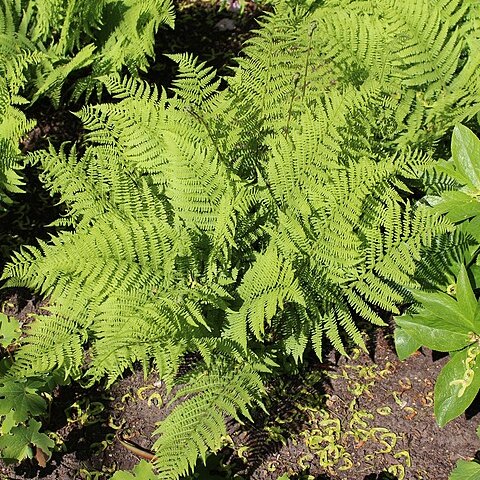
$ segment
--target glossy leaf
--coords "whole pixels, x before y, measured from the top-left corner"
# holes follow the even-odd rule
[[[450,352],[462,349],[471,343],[470,329],[461,324],[455,325],[454,323],[447,322],[443,319],[434,317],[427,312],[423,312],[420,314],[407,314],[396,318],[396,323],[406,334],[412,338],[411,344],[424,345],[430,349],[445,352]]]
[[[463,388],[461,384],[451,382],[457,382],[464,378],[465,370],[465,364],[469,350],[468,348],[455,354],[445,366],[440,373],[437,379],[434,392],[435,399],[434,408],[435,416],[438,423],[441,427],[464,412],[472,402],[477,394],[480,387],[480,370],[478,364],[478,359],[473,367],[474,374],[473,379],[468,387],[466,387],[462,393]]]
[[[445,174],[449,177],[455,179],[460,184],[465,186],[468,182],[468,178],[461,172],[456,168],[456,163],[452,159],[447,161],[443,160],[439,160],[435,165],[434,170],[439,174]],[[430,202],[430,196],[427,197],[429,204],[433,206],[438,202]]]
[[[463,231],[464,231],[473,237],[477,243],[477,244],[480,243],[480,215],[478,215],[473,218],[467,222],[463,222],[461,226],[462,226]],[[475,247],[477,246],[479,245],[475,245]]]
[[[480,480],[480,464],[476,462],[472,461],[458,460],[455,468],[449,476],[449,480]]]
[[[462,265],[457,279],[456,297],[458,303],[461,307],[467,318],[472,319],[472,324],[475,317],[477,306],[477,301],[472,288],[468,274],[464,265]]]
[[[469,272],[472,277],[472,278],[474,285],[474,289],[480,288],[480,266],[478,265],[473,265],[469,268]]]
[[[447,191],[442,194],[441,199],[434,207],[435,212],[442,214],[446,213],[448,219],[454,223],[460,222],[473,217],[480,215],[480,202],[473,196],[461,191]]]
[[[406,330],[400,327],[395,328],[394,336],[395,346],[397,354],[400,360],[404,360],[405,359],[422,346],[422,343],[417,340],[412,336],[408,334]],[[400,316],[396,318],[401,318]]]
[[[451,323],[453,325],[463,325],[465,329],[472,330],[473,328],[473,315],[469,317],[466,311],[465,313],[464,305],[461,304],[449,295],[445,293],[435,292],[413,291],[412,293],[414,297],[432,317],[436,317],[443,320],[447,323]]]
[[[480,141],[472,131],[463,125],[459,125],[455,127],[452,138],[452,153],[454,162],[457,169],[468,181],[468,186],[476,190],[480,190]]]

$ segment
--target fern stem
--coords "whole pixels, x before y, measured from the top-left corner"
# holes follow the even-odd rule
[[[68,49],[67,40],[68,42],[68,36],[70,32],[70,27],[72,19],[75,3],[71,2],[68,6],[66,12],[65,19],[61,30],[60,37],[57,47],[57,49],[61,55],[65,55],[65,54]]]
[[[188,111],[204,126],[211,141],[214,146],[218,156],[220,160],[226,168],[226,173],[230,180],[230,166],[227,162],[223,154],[220,150],[216,141],[208,125],[202,117],[196,112],[192,109],[188,107]]]
[[[285,137],[287,137],[289,130],[290,123],[292,110],[293,108],[293,103],[295,95],[296,87],[297,87],[300,76],[301,75],[297,72],[294,76],[293,81],[293,85],[294,85],[290,101],[290,105],[289,106],[287,122],[285,132]]]
[[[303,79],[302,94],[302,102],[304,98],[305,97],[307,81],[309,63],[310,61],[310,56],[312,48],[313,34],[315,30],[317,27],[317,23],[318,22],[314,21],[310,24],[309,33],[309,43],[306,57],[304,73]]]

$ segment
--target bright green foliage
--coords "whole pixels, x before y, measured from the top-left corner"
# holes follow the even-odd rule
[[[457,279],[456,288],[456,300],[446,293],[422,292],[414,292],[415,300],[423,306],[418,313],[404,315],[396,318],[397,328],[396,336],[397,350],[402,360],[422,344],[436,351],[452,352],[452,358],[442,370],[437,379],[435,387],[435,413],[438,424],[442,426],[465,411],[474,399],[480,388],[480,371],[478,363],[480,352],[479,344],[480,334],[480,305],[475,298],[466,269],[462,266]],[[405,337],[412,339],[411,348],[406,347]]]
[[[37,416],[43,414],[46,409],[46,402],[37,392],[38,388],[42,386],[44,382],[26,378],[20,379],[7,378],[2,380],[0,387],[0,398],[2,399],[0,411],[0,415],[4,417],[2,425],[2,432],[7,434],[10,430],[9,426],[24,422],[31,416]]]
[[[33,100],[47,94],[58,107],[64,82],[72,72],[83,71],[73,90],[73,98],[77,99],[84,93],[89,97],[95,89],[101,90],[97,77],[119,71],[125,66],[132,75],[137,75],[139,70],[146,70],[149,57],[153,57],[154,35],[160,25],[165,24],[173,26],[174,16],[172,3],[168,0],[0,0],[0,214],[9,202],[9,193],[20,192],[22,183],[18,173],[23,164],[18,148],[19,141],[34,125],[16,107],[27,102],[20,94]]]
[[[0,437],[0,449],[2,453],[2,458],[9,460],[22,460],[26,458],[32,458],[33,454],[31,446],[35,446],[39,448],[46,454],[49,459],[51,450],[54,446],[54,441],[45,434],[40,432],[41,423],[30,418],[28,424],[16,426],[11,429],[8,434]]]
[[[98,85],[96,77],[120,71],[125,66],[135,76],[139,70],[145,70],[148,64],[148,57],[153,57],[154,34],[161,24],[174,25],[173,5],[167,0],[0,0],[0,70],[4,70],[4,74],[14,93],[25,86],[35,99],[42,95],[47,95],[58,105],[62,87],[67,77],[74,71],[88,68],[88,74],[78,79],[73,92],[74,99],[86,92],[87,99]]]
[[[449,480],[480,480],[480,464],[476,460],[468,461],[460,459],[458,460],[455,468],[449,476]],[[480,439],[480,428],[477,426],[477,435]]]
[[[449,480],[480,480],[480,464],[476,462],[463,460],[458,460],[456,467],[449,476]]]
[[[141,460],[138,465],[136,465],[131,473],[123,471],[117,471],[111,478],[111,480],[158,480],[159,477],[154,473],[152,464],[143,460]]]
[[[75,147],[35,153],[32,158],[43,170],[43,180],[52,193],[58,194],[69,213],[56,224],[63,229],[50,242],[20,251],[4,271],[9,285],[24,285],[51,297],[50,315],[36,318],[17,352],[9,374],[30,377],[59,368],[68,376],[80,376],[83,365],[91,382],[107,377],[109,385],[138,361],[147,372],[153,365],[169,386],[187,381],[181,402],[157,429],[156,453],[163,478],[175,478],[191,469],[197,457],[219,448],[226,415],[247,414],[247,406],[257,403],[261,391],[259,373],[268,371],[277,357],[290,356],[299,362],[310,343],[321,358],[326,339],[342,353],[346,342],[365,346],[356,319],[382,325],[381,310],[393,311],[410,296],[406,288],[418,286],[412,278],[425,250],[452,228],[452,224],[423,203],[409,201],[410,186],[433,162],[423,146],[433,144],[455,121],[473,116],[478,110],[478,64],[469,3],[419,1],[406,2],[330,2],[310,12],[281,3],[246,49],[233,76],[225,79],[226,89],[219,92],[215,72],[186,54],[171,56],[180,65],[172,99],[143,82],[111,76],[101,78],[116,102],[85,108],[78,114],[88,131],[79,156]],[[202,366],[186,379],[176,379],[180,362],[189,351],[200,353]]]
[[[33,127],[33,122],[28,121],[23,113],[15,106],[26,102],[22,98],[10,92],[2,71],[3,66],[0,61],[0,213],[4,210],[10,201],[8,194],[21,192],[21,179],[18,173],[23,164],[18,147],[20,138],[30,129]]]
[[[62,383],[59,374],[49,375],[41,377],[14,377],[10,375],[8,362],[3,360],[1,366],[3,375],[0,382],[0,415],[1,423],[0,450],[2,458],[11,461],[17,461],[33,457],[32,446],[38,447],[49,457],[54,443],[45,433],[39,432],[42,424],[34,418],[44,417],[47,413],[47,404],[44,393],[51,391],[55,385]]]
[[[240,421],[237,411],[249,418],[248,407],[255,401],[259,404],[263,388],[262,382],[258,374],[249,367],[240,365],[233,370],[229,364],[218,367],[217,365],[200,375],[195,375],[190,382],[181,388],[172,401],[181,398],[185,398],[159,426],[153,434],[160,435],[153,448],[158,451],[155,462],[160,478],[167,480],[177,478],[179,474],[187,474],[194,466],[199,456],[205,463],[207,451],[217,451],[223,444],[223,437],[227,435],[224,417],[228,415]]]
[[[435,413],[438,423],[442,426],[465,411],[476,396],[480,388],[480,305],[473,290],[478,287],[478,244],[480,240],[478,191],[480,186],[480,140],[466,127],[460,125],[455,128],[452,139],[452,153],[453,157],[450,161],[441,163],[438,169],[458,182],[459,188],[455,190],[447,190],[437,197],[428,197],[428,201],[434,206],[434,210],[441,213],[458,225],[457,229],[471,240],[464,248],[456,281],[447,287],[446,292],[438,291],[421,291],[413,292],[413,296],[419,305],[419,309],[396,318],[397,326],[395,334],[396,347],[400,358],[405,358],[422,345],[438,351],[450,352],[451,358],[439,375],[435,388]]]
[[[368,85],[378,92],[380,107],[374,121],[381,128],[386,140],[402,145],[420,141],[429,143],[446,133],[448,128],[478,112],[480,84],[478,73],[480,58],[480,45],[478,35],[478,6],[472,1],[456,0],[412,1],[402,2],[397,0],[373,1],[329,0],[306,15],[300,8],[294,12],[284,9],[270,22],[263,22],[259,36],[249,41],[251,45],[239,62],[241,67],[235,85],[242,99],[259,107],[267,119],[279,128],[287,126],[289,114],[288,102],[295,89],[296,95],[292,111],[302,109],[302,100],[315,97],[307,92],[317,92],[319,97],[326,91],[352,85],[359,87]]]
[[[69,207],[76,233],[64,233],[39,249],[25,249],[5,271],[12,284],[25,284],[54,298],[51,315],[35,321],[23,348],[17,353],[15,369],[30,374],[61,366],[72,372],[81,364],[82,346],[90,332],[93,349],[89,372],[95,380],[107,374],[112,381],[137,360],[147,365],[152,357],[163,375],[174,376],[181,353],[193,349],[211,355],[224,334],[244,352],[252,337],[262,341],[266,328],[279,333],[286,352],[300,359],[310,337],[320,356],[323,335],[343,352],[339,326],[360,346],[363,342],[352,316],[356,314],[381,325],[376,308],[395,311],[424,246],[449,227],[422,207],[416,207],[401,198],[405,179],[417,177],[429,158],[415,151],[396,154],[341,152],[348,144],[335,129],[349,128],[347,114],[357,108],[368,111],[368,93],[347,92],[344,99],[334,95],[336,117],[329,117],[323,105],[305,112],[292,127],[291,137],[266,138],[271,153],[264,166],[259,158],[256,180],[240,177],[228,159],[235,152],[221,151],[214,129],[207,124],[210,114],[217,122],[226,102],[232,103],[228,93],[207,99],[201,122],[183,90],[169,104],[146,85],[112,79],[107,82],[112,92],[123,99],[120,103],[84,109],[81,116],[89,130],[87,148],[80,162],[63,151],[34,154],[45,170],[44,179]],[[324,158],[325,143],[334,145],[335,138],[340,144]],[[218,102],[217,113],[206,110]]]
[[[19,323],[17,319],[13,317],[7,315],[3,313],[0,313],[0,344],[4,349],[16,342],[20,336],[20,332]]]
[[[452,140],[452,159],[447,162],[442,162],[436,167],[437,171],[444,173],[456,181],[461,187],[454,190],[448,190],[441,193],[440,197],[427,197],[428,201],[432,204],[437,212],[446,214],[447,218],[456,224],[466,221],[462,228],[472,235],[480,242],[480,232],[476,227],[480,217],[480,203],[477,198],[480,190],[480,141],[473,132],[463,125],[458,125],[454,130]]]

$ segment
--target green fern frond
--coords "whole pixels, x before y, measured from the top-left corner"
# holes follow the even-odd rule
[[[238,290],[243,302],[242,306],[238,313],[234,313],[229,316],[231,332],[235,333],[235,339],[241,344],[246,344],[246,340],[238,336],[239,330],[236,324],[247,324],[256,338],[262,340],[265,330],[265,325],[268,325],[279,310],[283,310],[285,303],[296,303],[304,306],[304,300],[292,267],[287,261],[279,256],[277,250],[272,247],[263,254],[258,256],[252,268],[247,271]]]
[[[379,110],[378,114],[389,121],[388,137],[403,145],[420,140],[430,143],[445,133],[454,123],[473,116],[479,109],[478,94],[480,83],[474,72],[478,61],[477,41],[471,33],[475,7],[455,0],[444,2],[390,0],[386,2],[346,2],[339,8],[339,2],[328,2],[307,14],[301,11],[293,12],[283,7],[280,14],[265,18],[260,34],[249,42],[243,57],[239,59],[238,83],[231,83],[235,93],[240,92],[249,104],[251,111],[257,110],[264,119],[277,119],[266,124],[278,130],[285,129],[288,117],[295,117],[300,101],[316,103],[332,90],[350,85],[364,87],[373,82],[378,83],[378,92],[391,107],[386,110]],[[293,80],[297,75],[299,84],[295,87]],[[292,100],[292,109],[286,107]]]
[[[154,434],[159,436],[153,447],[156,453],[155,464],[161,477],[165,479],[176,479],[192,470],[199,456],[205,462],[207,451],[217,451],[222,445],[222,437],[226,436],[225,417],[230,416],[240,421],[239,413],[249,418],[248,407],[253,404],[260,404],[260,398],[263,392],[263,386],[259,375],[247,364],[240,365],[235,368],[223,365],[218,361],[206,371],[199,371],[196,376],[191,376],[189,383],[177,392],[175,399],[184,399],[159,426]]]
[[[166,151],[171,159],[168,166],[165,170],[166,179],[165,194],[170,200],[173,207],[188,228],[206,231],[214,230],[219,213],[219,208],[225,195],[231,196],[228,177],[222,164],[218,162],[215,151],[203,149],[188,142],[173,133],[165,132],[164,136],[167,144]]]
[[[212,67],[207,67],[205,62],[199,63],[195,57],[191,54],[171,54],[166,56],[178,64],[178,70],[177,75],[173,83],[173,89],[178,99],[194,108],[210,109],[209,104],[213,102],[218,93],[218,88],[220,84],[220,80],[213,81],[216,75],[216,71]]]
[[[439,258],[431,263],[438,269],[461,257],[470,238],[450,234],[452,226],[421,202],[407,201],[432,163],[430,148],[453,122],[477,112],[480,83],[476,74],[478,40],[472,30],[473,11],[457,0],[360,1],[331,0],[307,10],[278,3],[278,13],[266,15],[221,92],[213,70],[188,55],[173,56],[181,67],[172,98],[143,82],[104,74],[115,70],[112,64],[92,64],[116,102],[84,108],[79,115],[87,129],[83,147],[36,153],[32,159],[44,169],[43,180],[65,205],[66,217],[57,223],[69,227],[38,247],[22,249],[5,269],[4,280],[50,295],[52,316],[37,319],[16,355],[19,371],[32,373],[59,366],[75,376],[83,364],[83,349],[88,345],[88,377],[92,383],[106,377],[109,384],[138,362],[147,373],[153,365],[172,389],[184,354],[201,354],[203,368],[186,377],[175,401],[183,400],[157,429],[156,462],[162,477],[175,479],[192,469],[197,457],[219,448],[227,416],[247,415],[247,406],[257,403],[262,390],[259,372],[267,372],[281,354],[300,361],[310,342],[320,357],[326,340],[343,354],[351,341],[365,349],[359,319],[382,325],[383,309],[393,313],[410,298],[406,288],[418,283],[434,282],[442,277],[425,266],[430,248]],[[146,35],[127,60],[135,71],[148,55],[144,42],[153,29],[150,0],[142,17],[141,1],[132,0],[128,15],[146,24],[110,28],[124,39],[141,31]],[[8,98],[0,95],[1,109],[17,94],[7,82]],[[124,2],[108,4],[114,15]],[[70,13],[54,13],[65,23]],[[122,54],[112,48],[111,60]],[[63,321],[59,334],[54,327]]]
[[[72,72],[91,65],[94,60],[95,45],[91,44],[81,49],[76,55],[63,65],[58,62],[56,62],[55,66],[51,65],[51,72],[44,71],[43,75],[44,77],[41,81],[37,82],[37,89],[34,96],[32,98],[32,102],[34,102],[43,95],[48,94],[56,108],[58,108],[60,103],[61,89],[67,78]]]
[[[21,97],[17,97],[11,94],[8,83],[4,78],[0,78],[0,212],[10,201],[9,194],[22,192],[21,188],[23,184],[19,173],[23,166],[23,160],[18,147],[21,137],[25,135],[33,126],[34,122],[28,121],[24,114],[14,105],[21,102]]]
[[[173,230],[166,224],[159,223],[153,224],[149,218],[137,219],[107,214],[92,227],[80,234],[65,233],[58,237],[53,245],[41,245],[41,250],[30,249],[16,255],[16,262],[14,266],[5,268],[5,276],[12,277],[12,284],[20,284],[22,278],[30,278],[26,285],[51,295],[55,302],[54,312],[66,322],[74,322],[79,332],[90,327],[101,313],[106,301],[122,292],[126,295],[140,284],[143,290],[152,292],[167,286],[172,279],[176,255],[174,251],[184,250]],[[50,364],[49,358],[55,359],[63,354],[51,349],[45,355],[45,364]],[[39,343],[44,342],[45,338],[39,338]]]
[[[446,289],[448,285],[452,284],[458,271],[459,266],[469,259],[470,251],[478,242],[468,234],[457,228],[453,233],[449,233],[436,237],[432,242],[431,247],[422,251],[422,259],[418,266],[415,278],[423,289],[427,290],[442,287]]]
[[[14,364],[9,373],[20,377],[48,373],[61,368],[65,373],[65,377],[78,378],[84,357],[84,344],[86,340],[86,333],[72,317],[64,317],[56,313],[52,307],[52,315],[37,315],[28,330],[28,334],[22,343],[22,347],[16,355]],[[44,354],[43,347],[49,354]]]
[[[160,376],[170,388],[177,373],[181,356],[185,352],[187,343],[185,312],[181,305],[171,300],[168,295],[158,293],[149,295],[144,291],[134,289],[120,297],[111,297],[99,307],[96,321],[93,327],[93,333],[95,340],[93,352],[94,356],[87,374],[94,382],[106,376],[110,385],[126,370],[132,368],[135,362],[140,362],[147,373],[153,358]]]
[[[174,18],[173,4],[168,0],[102,0],[93,2],[89,0],[30,0],[26,2],[3,0],[0,4],[0,71],[4,71],[15,88],[27,87],[30,93],[35,86],[34,101],[45,94],[58,104],[66,78],[73,72],[90,66],[91,73],[80,77],[73,89],[73,99],[78,100],[83,93],[88,98],[95,90],[101,94],[101,85],[96,78],[119,72],[125,66],[134,77],[148,66],[148,59],[154,57],[154,34],[161,25],[173,26]]]

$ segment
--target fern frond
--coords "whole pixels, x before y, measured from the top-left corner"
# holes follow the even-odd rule
[[[8,82],[4,79],[0,77],[0,212],[10,201],[9,194],[22,192],[21,188],[23,184],[19,172],[23,167],[23,160],[20,154],[18,146],[21,138],[29,129],[33,128],[33,121],[28,121],[23,113],[14,105],[21,100],[10,93]]]
[[[213,102],[218,93],[218,88],[220,84],[220,80],[213,81],[216,75],[216,71],[212,67],[207,67],[205,62],[199,63],[192,54],[171,54],[166,56],[178,64],[178,72],[173,84],[173,89],[178,99],[194,108],[202,107],[202,109],[211,110],[210,103]]]
[[[84,357],[84,350],[83,346],[86,340],[86,333],[72,317],[66,317],[56,314],[54,307],[51,315],[40,315],[35,317],[28,330],[28,334],[22,343],[22,347],[16,355],[14,364],[9,373],[22,377],[25,376],[51,372],[57,369],[63,369],[66,377],[78,378]],[[43,347],[48,351],[48,355],[44,354]]]
[[[231,323],[230,329],[235,333],[235,338],[241,344],[246,344],[245,340],[238,336],[239,331],[236,326],[237,322],[242,325],[247,324],[254,335],[259,340],[263,338],[266,323],[268,325],[278,310],[283,310],[285,303],[296,303],[304,306],[304,300],[292,267],[287,261],[279,256],[277,250],[273,247],[258,257],[252,268],[247,271],[238,290],[243,302],[238,314],[234,313],[228,317]]]
[[[156,453],[155,464],[161,477],[166,480],[175,479],[191,470],[200,456],[205,463],[207,451],[216,451],[222,446],[222,437],[226,435],[225,418],[230,416],[240,420],[239,413],[249,418],[248,407],[253,404],[260,404],[260,398],[263,391],[263,386],[259,375],[247,364],[240,365],[235,368],[223,365],[217,360],[216,364],[210,367],[208,371],[199,371],[197,375],[191,377],[189,383],[178,391],[175,398],[184,398],[158,427],[154,434],[159,436],[153,447]]]
[[[27,86],[30,92],[35,85],[33,100],[48,94],[55,104],[59,103],[62,88],[67,77],[73,72],[89,66],[92,72],[80,78],[73,87],[73,98],[77,101],[83,93],[88,98],[95,90],[101,94],[101,85],[96,78],[119,72],[124,66],[135,76],[148,65],[148,59],[154,56],[154,34],[161,25],[173,26],[174,18],[173,4],[168,0],[102,0],[94,2],[87,0],[30,0],[26,2],[2,0],[0,8],[0,71],[5,72],[9,81],[16,88]]]
[[[114,382],[126,369],[132,368],[135,362],[140,362],[147,373],[153,358],[159,374],[170,388],[177,372],[182,354],[185,352],[187,343],[185,312],[181,305],[173,301],[164,293],[147,294],[143,289],[133,289],[119,297],[111,297],[99,307],[97,319],[93,327],[94,343],[94,357],[87,374],[94,381],[107,377],[109,385]]]
[[[95,45],[91,44],[84,47],[72,58],[61,66],[58,61],[55,66],[51,65],[51,71],[43,73],[44,77],[37,84],[37,89],[35,94],[32,99],[32,103],[42,96],[48,94],[56,108],[58,108],[60,103],[61,89],[67,78],[72,72],[91,65],[94,59]]]
[[[250,105],[250,112],[257,111],[265,120],[270,119],[266,124],[278,130],[285,129],[288,115],[288,103],[292,101],[291,117],[295,117],[301,100],[312,105],[333,89],[349,86],[365,87],[373,82],[378,85],[378,94],[391,106],[387,109],[379,110],[378,114],[390,123],[387,136],[403,146],[421,140],[430,144],[456,122],[472,116],[479,110],[478,94],[480,83],[474,72],[478,61],[477,49],[478,39],[471,35],[475,6],[453,0],[448,2],[427,0],[403,2],[391,0],[384,2],[343,2],[326,2],[309,13],[281,8],[281,13],[265,19],[259,34],[250,41],[239,61],[240,67],[232,88],[235,93],[240,92]],[[298,86],[294,86],[293,78],[298,76]]]

